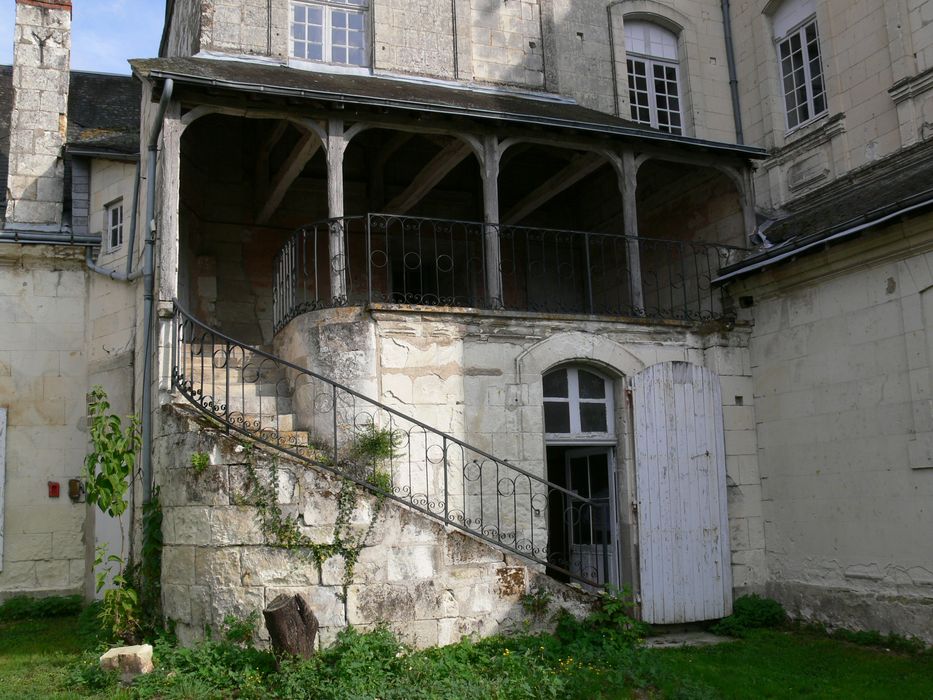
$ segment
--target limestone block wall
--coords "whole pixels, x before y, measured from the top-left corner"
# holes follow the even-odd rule
[[[0,385],[0,404],[8,409],[6,444],[6,489],[0,508],[3,517],[4,547],[0,573],[0,599],[19,593],[67,594],[84,592],[86,565],[85,534],[88,513],[84,503],[73,504],[67,495],[67,479],[81,476],[86,449],[85,404],[88,376],[85,342],[87,327],[86,307],[88,287],[82,249],[41,246],[22,246],[7,243],[0,245]],[[47,481],[58,481],[62,487],[60,498],[49,498]]]
[[[554,92],[571,97],[587,107],[628,118],[624,25],[625,16],[657,22],[678,33],[685,125],[690,136],[727,141],[735,139],[720,3],[710,0],[671,3],[654,0],[628,0],[624,3],[608,3],[602,0],[375,0],[371,1],[371,66],[375,72],[401,73]],[[168,41],[168,55],[189,55],[201,50],[234,54],[268,56],[288,62],[290,11],[288,0],[207,0],[177,3]]]
[[[770,593],[781,599],[793,614],[839,626],[915,635],[933,642],[929,620],[933,602],[933,555],[928,534],[933,531],[933,437],[930,413],[933,336],[933,255],[930,251],[931,218],[924,216],[747,281],[737,293],[754,295],[754,329],[751,346]]]
[[[389,71],[427,75],[448,79],[455,78],[454,35],[454,23],[453,6],[450,2],[437,2],[433,0],[384,0],[372,4],[372,14],[374,31],[372,64],[374,68]]]
[[[506,83],[541,89],[545,83],[540,7],[538,0],[520,0],[504,4],[496,0],[471,0],[469,17],[472,49],[472,78],[482,82]]]
[[[648,366],[663,361],[685,361],[708,367],[719,373],[722,386],[734,581],[737,589],[760,590],[765,581],[764,542],[755,435],[755,419],[747,331],[702,334],[682,323],[638,325],[630,322],[516,313],[485,313],[424,308],[414,312],[383,304],[366,311],[349,309],[315,312],[297,318],[276,336],[276,354],[328,376],[516,466],[546,478],[542,374],[551,367],[571,362],[593,366],[616,379],[615,421],[618,498],[621,504],[632,503],[633,484],[629,420],[623,380]],[[628,507],[619,508],[628,568],[634,559],[633,515]],[[300,386],[293,401],[300,418],[315,415],[310,396],[304,403]]]
[[[8,190],[6,216],[7,223],[58,226],[62,223],[64,168],[62,152],[67,130],[67,108],[69,84],[71,5],[69,0],[56,0],[48,3],[21,1],[16,2],[16,23],[14,33],[13,104],[10,128],[9,171],[5,186]]]
[[[162,488],[164,549],[162,578],[164,613],[175,622],[180,639],[187,644],[203,636],[205,628],[219,630],[226,615],[244,616],[261,609],[278,595],[300,593],[307,597],[321,625],[319,641],[322,646],[331,643],[339,630],[350,624],[364,631],[384,621],[407,643],[420,647],[454,643],[464,635],[485,636],[499,632],[535,628],[537,621],[527,617],[519,601],[523,594],[541,587],[553,592],[553,604],[583,615],[589,603],[588,596],[560,585],[520,561],[388,501],[359,559],[351,584],[343,591],[344,564],[340,556],[326,561],[320,570],[300,552],[268,547],[254,507],[242,505],[247,474],[246,453],[238,441],[197,422],[192,414],[167,406],[160,414],[156,445],[156,477]],[[285,512],[296,517],[302,531],[319,543],[332,539],[339,481],[323,472],[258,452],[251,459],[255,469],[266,479],[275,465],[278,501]],[[350,521],[356,533],[366,529],[372,520],[374,500],[366,495],[359,500]],[[209,453],[211,463],[201,475],[194,472],[189,458],[196,451]],[[261,642],[269,639],[263,626],[257,634]]]
[[[773,150],[775,156],[765,163],[757,178],[757,192],[760,206],[774,208],[839,177],[853,169],[896,152],[900,148],[930,135],[930,128],[922,126],[933,111],[930,89],[933,83],[924,72],[929,69],[930,33],[921,17],[932,12],[928,0],[905,0],[879,3],[872,0],[820,0],[814,3],[828,103],[826,114],[794,130],[787,129],[780,75],[770,16],[765,10],[774,6],[757,0],[744,0],[732,4],[741,104],[747,142]]]

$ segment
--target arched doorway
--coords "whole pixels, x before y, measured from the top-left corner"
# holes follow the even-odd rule
[[[615,472],[617,436],[614,421],[614,382],[592,368],[581,366],[566,366],[547,372],[543,378],[545,433],[548,480],[568,490],[551,500],[559,506],[552,509],[548,523],[549,559],[557,565],[572,573],[603,584],[620,585]]]

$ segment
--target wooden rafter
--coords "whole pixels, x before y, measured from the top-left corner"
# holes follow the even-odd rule
[[[421,171],[412,181],[406,189],[385,206],[386,213],[405,214],[415,206],[435,187],[460,163],[472,153],[471,147],[466,143],[458,139],[451,142],[440,151]]]
[[[267,223],[284,198],[288,190],[304,168],[321,147],[321,142],[317,135],[307,132],[302,135],[277,173],[270,181],[264,193],[256,220],[259,225]]]
[[[537,188],[521,199],[502,219],[502,223],[509,225],[516,224],[550,200],[575,184],[585,177],[606,164],[605,158],[597,154],[584,154],[576,157],[564,168],[558,172]]]

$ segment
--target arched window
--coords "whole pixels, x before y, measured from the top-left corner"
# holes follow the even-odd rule
[[[636,122],[648,125],[678,136],[683,134],[683,125],[679,79],[678,38],[674,33],[654,23],[638,20],[629,20],[624,23],[631,118]]]
[[[543,379],[545,423],[545,433],[549,439],[564,440],[575,440],[593,438],[608,438],[614,433],[612,415],[612,382],[593,371],[581,368],[562,368],[546,374]]]

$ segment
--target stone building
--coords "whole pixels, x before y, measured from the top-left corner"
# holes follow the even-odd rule
[[[142,97],[134,163],[63,142],[75,109],[66,106],[68,2],[19,0],[4,247],[38,289],[67,257],[75,306],[72,375],[13,367],[9,404],[19,407],[26,376],[61,380],[35,412],[70,407],[61,429],[72,474],[80,470],[82,394],[98,379],[143,415],[144,448],[134,497],[140,506],[158,485],[164,514],[163,604],[185,640],[227,615],[260,609],[281,592],[303,592],[321,617],[323,642],[341,627],[388,621],[416,645],[445,643],[522,624],[521,595],[543,588],[568,607],[606,583],[631,587],[642,619],[660,624],[708,620],[727,615],[738,592],[769,592],[804,617],[929,637],[931,555],[917,533],[928,527],[930,405],[926,321],[929,141],[932,2],[738,1],[402,0],[169,0],[159,58],[131,60]],[[7,447],[6,549],[32,547],[28,578],[0,577],[2,590],[80,589],[90,569],[82,548],[106,530],[70,504],[68,583],[48,587],[43,571],[62,566],[55,535],[9,524],[47,478],[26,477],[26,456]],[[339,527],[364,543],[357,560],[348,549],[316,566],[262,528],[249,487],[258,481],[306,542],[329,543]],[[33,70],[56,89],[28,116],[21,75]],[[36,343],[49,324],[39,315],[24,318],[8,343]],[[127,201],[127,253],[106,251]],[[349,477],[367,494],[341,515],[339,493]],[[69,162],[72,193],[89,177],[88,196],[60,203]],[[382,435],[395,444],[376,458],[359,446]],[[45,439],[9,420],[8,442]],[[81,246],[99,244],[105,253],[85,272]],[[43,138],[23,136],[22,123],[43,124]],[[34,291],[8,311],[18,315],[41,295]],[[65,58],[45,49],[46,31]]]

